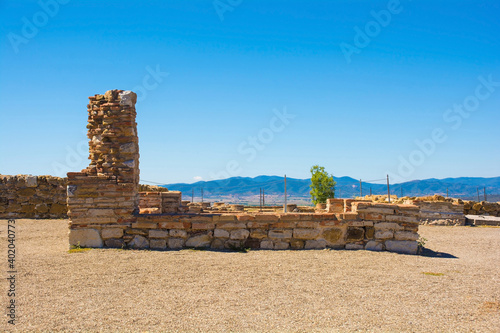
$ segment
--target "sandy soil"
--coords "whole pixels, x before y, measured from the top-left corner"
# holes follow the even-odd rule
[[[420,235],[428,239],[426,256],[401,255],[383,252],[318,250],[304,251],[251,251],[247,253],[235,253],[187,250],[162,252],[121,250],[92,250],[79,253],[67,253],[67,220],[17,220],[17,268],[16,295],[18,322],[14,329],[25,331],[200,331],[234,331],[313,332],[320,331],[431,332],[456,332],[467,331],[500,332],[500,227],[421,227]],[[3,276],[0,284],[1,306],[5,308],[7,301],[7,255],[6,220],[0,220],[0,258]],[[2,316],[0,331],[10,330],[6,316]]]

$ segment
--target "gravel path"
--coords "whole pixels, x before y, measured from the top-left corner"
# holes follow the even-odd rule
[[[416,332],[460,332],[465,331],[500,332],[500,227],[442,227],[422,226],[419,233],[427,239],[427,256],[410,256],[383,252],[318,250],[304,251],[251,251],[247,253],[235,253],[187,250],[162,252],[122,250],[92,250],[79,253],[67,253],[67,220],[17,220],[17,296],[19,321],[15,328],[24,331],[169,331],[306,332],[335,331]],[[7,257],[6,220],[0,220],[0,258],[3,275],[0,283],[1,307],[7,304],[7,284],[6,277]],[[0,331],[11,329],[6,316],[1,316]]]

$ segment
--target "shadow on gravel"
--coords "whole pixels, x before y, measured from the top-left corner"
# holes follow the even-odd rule
[[[427,248],[423,248],[421,251],[420,256],[438,258],[455,259],[459,258],[451,254],[442,252],[436,252],[432,250]]]

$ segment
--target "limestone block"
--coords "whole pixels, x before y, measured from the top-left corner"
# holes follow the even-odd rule
[[[44,214],[48,212],[49,212],[49,208],[47,204],[43,203],[40,203],[35,205],[35,212],[38,214]]]
[[[119,94],[120,101],[120,105],[125,105],[130,107],[134,107],[137,100],[137,96],[134,92],[130,91],[124,91]]]
[[[307,240],[304,247],[306,249],[325,249],[327,244],[325,240]]]
[[[162,250],[166,249],[166,240],[164,239],[151,239],[150,242],[150,248],[153,249]]]
[[[281,239],[290,238],[292,237],[292,230],[270,230],[268,234],[269,236],[269,238]]]
[[[224,240],[220,239],[214,239],[212,242],[210,247],[214,249],[224,249]]]
[[[128,244],[129,247],[133,249],[145,249],[149,248],[149,243],[146,237],[139,235],[135,235],[133,239]]]
[[[293,237],[297,239],[301,239],[305,240],[310,239],[314,239],[318,238],[318,237],[321,232],[319,229],[301,229],[297,228],[293,230]]]
[[[300,240],[291,239],[293,240],[290,241],[290,247],[293,249],[303,249],[304,247],[304,241]]]
[[[375,241],[368,241],[365,247],[366,250],[373,251],[382,251],[383,249],[383,243]]]
[[[374,237],[375,230],[373,226],[369,226],[365,227],[365,238],[368,239],[373,239]]]
[[[262,242],[261,240],[260,247],[262,249],[272,249],[274,248],[274,244],[273,241],[269,240],[263,240]]]
[[[418,245],[416,241],[405,241],[393,240],[389,240],[385,242],[385,247],[387,251],[400,253],[407,254],[416,254],[418,250]]]
[[[101,231],[102,238],[104,239],[117,238],[121,238],[123,235],[123,229],[119,228],[106,228]]]
[[[344,232],[342,229],[338,228],[330,228],[328,229],[324,229],[321,236],[327,242],[331,245],[336,244],[342,243],[344,239]]]
[[[392,239],[394,235],[394,232],[389,230],[379,230],[375,232],[375,239]]]
[[[395,240],[403,240],[416,241],[419,237],[420,236],[416,233],[408,231],[396,231],[394,235]]]
[[[70,229],[69,238],[69,242],[70,246],[78,246],[92,248],[103,248],[103,242],[100,235],[98,230],[94,229]]]
[[[136,144],[132,142],[128,143],[122,144],[120,146],[120,152],[123,153],[135,153],[136,151]]]
[[[229,240],[225,241],[225,245],[224,243],[226,249],[237,250],[241,249],[243,246],[244,242],[241,240]]]
[[[172,229],[174,230],[170,230],[169,235],[170,233],[170,237],[183,238],[187,238],[187,232],[184,230],[178,230]]]
[[[152,229],[150,230],[149,231],[149,238],[167,238],[169,235],[168,231],[164,230]]]
[[[230,235],[230,239],[235,240],[242,240],[247,239],[250,233],[248,230],[244,229],[239,229],[235,230],[232,230]]]
[[[348,243],[347,245],[346,243],[345,249],[348,250],[360,250],[364,249],[364,246],[362,244]]]
[[[88,217],[110,217],[115,216],[114,210],[112,209],[107,209],[91,208],[93,209],[88,209],[87,214]]]
[[[214,237],[217,238],[229,238],[230,234],[229,235],[229,231],[222,229],[215,229],[214,232]]]
[[[194,236],[190,238],[186,241],[186,247],[191,247],[195,248],[204,247],[209,247],[211,243],[212,239],[213,238],[209,235],[203,234],[205,235],[200,235]]]
[[[374,224],[375,231],[376,230],[403,230],[403,227],[400,225],[396,223],[392,222],[382,222]]]
[[[172,249],[179,249],[183,247],[184,245],[184,239],[178,238],[169,238],[168,241],[168,247]]]
[[[351,241],[360,240],[364,239],[364,228],[358,227],[348,227],[346,236],[346,240]]]
[[[124,247],[124,243],[123,239],[107,239],[109,240],[105,240],[105,246],[109,248],[122,248]]]
[[[284,250],[289,248],[290,244],[288,242],[278,241],[279,242],[275,242],[274,247],[275,250]]]
[[[250,233],[250,236],[251,238],[260,239],[266,238],[268,235],[268,231],[263,229],[252,229]]]

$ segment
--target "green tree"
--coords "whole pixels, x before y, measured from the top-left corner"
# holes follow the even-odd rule
[[[334,198],[335,192],[335,187],[336,183],[333,179],[333,176],[328,174],[325,170],[325,168],[315,165],[310,170],[312,175],[311,180],[311,190],[310,192],[313,204],[321,203],[325,203],[327,198]]]

